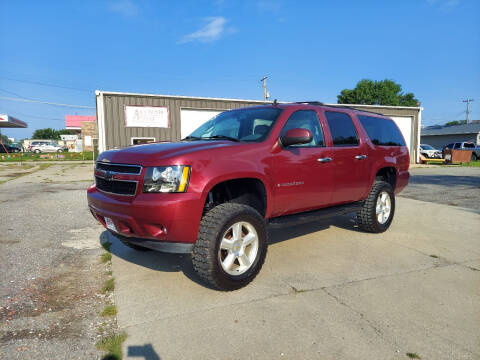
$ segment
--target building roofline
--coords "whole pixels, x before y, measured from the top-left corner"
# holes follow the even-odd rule
[[[264,104],[270,104],[274,101],[268,101],[245,99],[220,98],[212,97],[200,97],[192,96],[174,95],[154,94],[140,93],[120,92],[97,90],[95,90],[95,96],[104,95],[114,95],[133,96],[156,97],[174,98],[178,99],[199,100],[208,100],[225,101],[242,102],[246,102]],[[322,106],[341,107],[356,107],[379,108],[402,109],[414,109],[419,111],[425,109],[422,107],[392,106],[378,105],[350,104],[340,104],[326,103]],[[278,101],[278,103],[287,104],[291,102]],[[355,110],[362,111],[359,109],[352,109]]]

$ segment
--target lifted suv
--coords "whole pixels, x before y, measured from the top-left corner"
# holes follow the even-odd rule
[[[96,184],[88,189],[88,203],[93,216],[126,245],[138,250],[154,249],[166,252],[190,253],[194,268],[202,279],[217,289],[230,290],[241,288],[253,280],[262,267],[267,251],[267,225],[296,224],[336,214],[356,212],[358,225],[367,232],[379,233],[388,229],[394,216],[396,195],[408,184],[409,153],[399,129],[390,118],[377,114],[330,106],[297,103],[293,104],[277,104],[226,111],[204,124],[182,141],[141,145],[103,152],[98,159],[95,171]]]

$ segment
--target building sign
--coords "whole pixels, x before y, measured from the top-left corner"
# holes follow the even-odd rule
[[[61,140],[66,141],[74,141],[78,139],[78,135],[60,135]]]
[[[169,127],[168,108],[166,107],[138,106],[131,106],[125,105],[125,127],[154,127],[167,128]]]

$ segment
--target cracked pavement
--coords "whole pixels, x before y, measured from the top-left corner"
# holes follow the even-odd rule
[[[398,197],[396,216],[390,229],[384,234],[368,234],[358,231],[352,216],[343,216],[319,223],[270,230],[270,245],[265,265],[257,278],[246,288],[233,292],[219,292],[206,288],[197,278],[186,255],[163,254],[154,252],[142,253],[127,248],[112,236],[113,269],[117,285],[115,292],[116,303],[119,309],[118,326],[129,334],[123,348],[125,357],[135,359],[364,359],[408,359],[406,353],[416,353],[423,359],[480,359],[480,232],[480,214],[462,208]],[[426,218],[421,214],[436,214]]]

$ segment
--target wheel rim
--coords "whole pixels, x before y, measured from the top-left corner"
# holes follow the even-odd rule
[[[259,244],[258,236],[254,226],[247,222],[237,222],[232,225],[224,234],[220,243],[218,254],[219,261],[223,269],[227,274],[235,276],[243,274],[251,268],[257,256]]]
[[[391,210],[391,201],[389,193],[385,191],[384,191],[379,194],[379,195],[377,199],[376,208],[376,212],[377,220],[381,225],[385,224],[388,220],[390,216]]]

